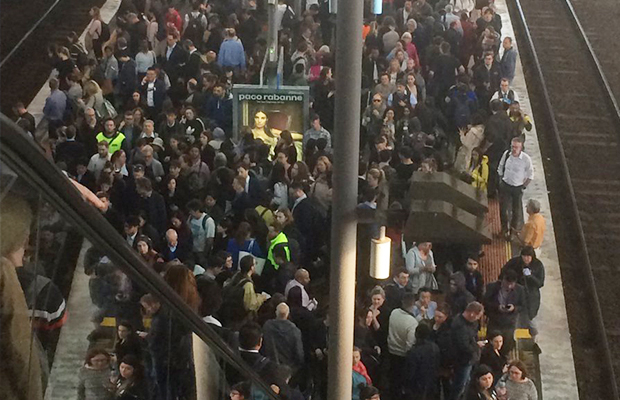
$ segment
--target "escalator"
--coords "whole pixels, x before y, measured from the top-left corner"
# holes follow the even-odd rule
[[[39,399],[39,390],[44,391],[46,399],[132,398],[121,396],[136,393],[138,399],[228,399],[232,390],[250,390],[252,398],[279,399],[274,391],[239,354],[236,335],[217,326],[212,318],[202,319],[209,312],[198,306],[190,293],[195,281],[189,269],[172,266],[165,275],[146,263],[109,222],[114,218],[114,204],[103,213],[101,200],[92,194],[90,200],[53,163],[38,146],[4,115],[0,115],[0,236],[3,274],[0,283],[0,316],[5,323],[0,329],[0,390],[8,398]],[[16,334],[9,324],[28,323],[30,331]],[[27,310],[16,299],[25,299]],[[19,280],[21,288],[16,288],[15,279]]]

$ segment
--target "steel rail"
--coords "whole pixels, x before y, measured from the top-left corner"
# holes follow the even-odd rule
[[[30,29],[7,55],[5,58],[0,61],[0,69],[6,63],[21,46],[28,38],[39,26],[56,7],[60,2],[62,0],[56,0],[50,7],[43,15]]]
[[[521,26],[523,35],[525,39],[525,46],[532,59],[533,63],[531,70],[538,81],[542,94],[547,114],[552,127],[553,141],[557,148],[561,170],[563,171],[562,177],[569,192],[569,203],[575,218],[578,239],[583,252],[587,267],[586,276],[590,289],[594,295],[593,304],[596,323],[599,327],[600,339],[605,351],[603,362],[611,374],[615,378],[614,365],[609,342],[606,331],[602,310],[585,235],[577,203],[575,192],[570,173],[555,112],[543,73],[541,65],[520,0],[512,0],[508,2],[514,6],[515,19]],[[606,97],[617,124],[620,129],[620,110],[598,59],[572,6],[571,0],[562,0],[568,9],[574,24],[588,50],[588,54],[595,67],[596,75],[605,92]],[[617,379],[611,379],[610,386],[614,399],[619,399]]]

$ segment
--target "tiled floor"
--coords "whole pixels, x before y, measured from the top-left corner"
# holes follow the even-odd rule
[[[545,267],[546,275],[545,285],[541,291],[542,298],[541,307],[538,316],[535,320],[539,333],[537,337],[537,342],[542,350],[540,357],[540,365],[544,400],[575,400],[579,399],[577,388],[575,370],[560,271],[552,218],[551,219],[549,200],[535,123],[533,130],[526,135],[526,151],[532,158],[535,171],[535,179],[528,187],[524,194],[523,200],[524,204],[531,198],[538,200],[541,204],[542,212],[547,222],[547,229],[542,247],[542,254],[540,258]],[[522,109],[535,120],[536,114],[531,108],[526,84],[523,73],[523,69],[520,58],[517,62],[517,71],[513,84],[513,88],[519,95]],[[495,0],[495,5],[502,18],[502,36],[510,36],[518,48],[506,4],[506,0]]]
[[[483,275],[486,283],[495,281],[498,277],[502,267],[510,257],[510,246],[501,236],[497,236],[501,233],[501,223],[499,217],[499,203],[495,198],[489,201],[489,210],[488,214],[489,224],[489,231],[493,237],[492,242],[487,245],[483,245],[483,250],[486,255],[480,259],[480,271]]]

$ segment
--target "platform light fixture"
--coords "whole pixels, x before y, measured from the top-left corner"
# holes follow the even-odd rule
[[[380,229],[380,233],[379,238],[375,239],[376,238],[371,239],[370,277],[381,280],[389,278],[390,274],[391,252],[391,239],[385,236],[386,228],[387,227],[383,226]]]
[[[382,14],[382,12],[383,0],[372,0],[372,12],[374,15],[378,15]]]

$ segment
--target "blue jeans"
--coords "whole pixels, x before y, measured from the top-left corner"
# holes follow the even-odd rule
[[[471,373],[473,366],[472,362],[467,364],[454,367],[454,374],[453,383],[452,387],[450,400],[460,400],[469,382]]]

